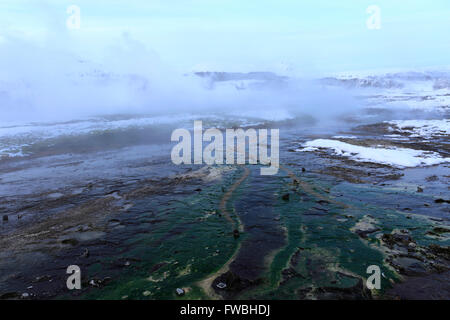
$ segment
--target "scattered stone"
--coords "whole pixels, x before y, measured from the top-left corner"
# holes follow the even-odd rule
[[[132,264],[128,261],[127,260],[124,264],[124,266],[129,266]]]
[[[288,192],[286,195],[285,193],[282,197],[283,200],[285,201],[289,201],[290,197],[290,195]]]
[[[305,172],[306,170],[303,166],[302,168],[302,172]]]
[[[383,234],[381,239],[389,248],[393,248],[394,245],[402,245],[406,246],[410,244],[412,242],[414,242],[412,238],[408,235],[397,233],[393,233],[389,234]]]
[[[434,244],[430,244],[428,247],[432,253],[438,256],[440,256],[448,260],[450,260],[450,246],[448,246],[446,247]]]
[[[9,217],[8,219],[8,215],[3,215],[3,221],[8,221]]]
[[[417,192],[419,192],[419,193],[423,192],[423,187],[422,189],[419,185],[417,188]]]
[[[428,177],[427,176],[426,181],[430,182],[439,180],[438,179],[438,176],[434,175]]]
[[[235,230],[234,228],[233,235],[235,239],[238,238],[239,238],[240,234],[238,230],[236,229]]]
[[[185,292],[183,289],[179,288],[176,289],[176,293],[178,296],[182,296],[186,293]]]
[[[201,188],[197,188],[197,189],[194,190],[198,192],[202,191],[202,189]]]
[[[27,293],[23,293],[21,296],[22,299],[26,299],[30,297],[31,296]]]

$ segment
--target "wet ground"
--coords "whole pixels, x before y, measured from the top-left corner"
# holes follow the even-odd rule
[[[399,299],[430,298],[449,299],[450,237],[450,167],[449,163],[427,167],[403,169],[339,158],[327,152],[294,152],[299,144],[313,137],[308,129],[285,124],[281,128],[280,170],[276,176],[260,176],[260,165],[228,166],[174,166],[170,160],[170,129],[135,130],[66,141],[57,140],[50,146],[42,146],[29,157],[5,160],[0,163],[0,212],[3,219],[0,228],[0,298],[5,299],[282,299]],[[362,142],[386,139],[381,127],[349,129]],[[82,275],[82,289],[69,291],[66,286],[68,265],[79,265]],[[382,273],[381,290],[370,290],[365,286],[370,264],[380,266]],[[444,138],[421,146],[433,151],[448,152],[448,141]],[[177,295],[176,288],[184,290],[182,295]],[[145,136],[151,136],[153,140],[145,142]],[[422,142],[408,140],[409,145]],[[324,136],[319,131],[314,137]]]

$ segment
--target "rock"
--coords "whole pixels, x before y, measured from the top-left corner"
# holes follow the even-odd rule
[[[127,260],[124,264],[124,266],[129,266],[132,264],[128,261]]]
[[[143,292],[143,295],[146,296],[150,296],[151,294],[151,292],[147,290]]]
[[[201,188],[197,188],[197,189],[194,190],[198,192],[202,191],[202,189]]]
[[[434,203],[435,202],[436,203],[442,204],[440,203],[446,203],[450,204],[450,200],[447,200],[441,198],[435,199]]]
[[[176,293],[178,296],[182,296],[186,293],[185,292],[183,289],[179,288],[176,289]]]
[[[282,197],[283,200],[285,201],[289,201],[290,197],[290,195],[288,192],[286,195],[285,193]]]
[[[221,282],[220,282],[215,286],[220,289],[225,289],[227,286],[225,283]]]
[[[65,239],[60,242],[63,244],[68,244],[74,246],[75,246],[80,242],[76,239],[74,239],[70,238],[72,239]]]
[[[20,297],[20,294],[16,292],[8,292],[6,293],[0,294],[0,300],[14,299],[18,299],[16,298]]]
[[[88,249],[86,248],[82,255],[81,256],[85,258],[89,257],[90,254]]]
[[[234,229],[233,234],[234,238],[239,238],[240,234],[238,230],[236,229]]]
[[[421,192],[419,193],[423,192],[423,188],[422,188],[418,186],[417,188],[417,192]]]
[[[27,293],[23,293],[21,296],[22,299],[26,299],[30,297],[31,296]]]
[[[450,260],[450,246],[447,246],[447,247],[434,244],[430,244],[428,247],[433,254],[444,258],[445,259]]]
[[[413,249],[417,247],[416,243],[412,242],[411,241],[408,245],[408,247],[412,248]]]
[[[405,275],[412,276],[416,276],[423,275],[427,273],[427,271],[424,264],[419,260],[411,257],[399,257],[394,259],[391,263],[400,273]]]
[[[40,276],[36,277],[34,281],[32,282],[34,283],[46,281],[50,281],[51,280],[51,276],[49,275],[43,275],[45,276]]]
[[[306,170],[306,169],[302,167],[302,172],[305,172]]]
[[[89,281],[89,285],[94,286],[92,287],[97,287],[100,285],[93,279]]]
[[[9,217],[8,219],[8,215],[3,215],[3,221],[8,221]]]
[[[440,234],[446,233],[450,233],[450,229],[441,227],[435,227],[434,229],[433,227],[433,232]]]
[[[380,230],[381,230],[376,224],[378,223],[377,222],[373,217],[369,215],[365,215],[364,217],[355,224],[355,226],[350,229],[351,231],[356,233],[357,234],[362,238],[367,238],[368,235],[376,232]]]
[[[397,233],[386,234],[387,233],[383,234],[381,238],[384,243],[390,248],[393,248],[395,244],[396,245],[405,246],[409,245],[414,240],[408,235]]]

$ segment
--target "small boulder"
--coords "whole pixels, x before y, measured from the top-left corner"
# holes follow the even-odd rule
[[[225,289],[227,286],[224,282],[220,282],[215,286],[220,289]]]
[[[185,291],[181,288],[177,288],[176,290],[176,294],[179,296],[183,296],[185,293]]]

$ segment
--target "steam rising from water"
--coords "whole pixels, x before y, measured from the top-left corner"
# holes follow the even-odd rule
[[[0,44],[0,112],[1,122],[16,122],[69,120],[98,115],[125,114],[167,115],[184,113],[225,114],[276,120],[288,119],[300,114],[310,114],[316,117],[332,116],[350,108],[355,102],[339,91],[326,90],[309,80],[287,79],[265,82],[240,90],[241,82],[218,83],[212,87],[208,79],[202,78],[192,73],[184,73],[176,71],[164,63],[162,58],[127,33],[123,33],[117,43],[96,50],[96,54],[79,53],[69,41],[38,44],[15,37],[7,37]]]

